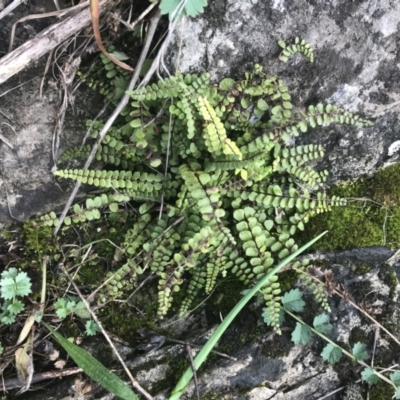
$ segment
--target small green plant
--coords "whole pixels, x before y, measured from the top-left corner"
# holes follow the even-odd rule
[[[73,296],[66,296],[68,297],[61,298],[56,301],[54,305],[56,312],[57,316],[62,319],[70,315],[75,314],[82,319],[86,319],[90,318],[90,314],[86,308],[83,302],[78,299],[77,297]]]
[[[160,10],[162,14],[168,14],[170,20],[174,20],[182,17],[186,15],[192,17],[196,17],[198,14],[203,13],[205,7],[207,6],[208,0],[162,0],[160,4]]]
[[[75,205],[65,224],[101,219],[100,209],[109,208],[111,214],[121,212],[128,201],[135,202],[137,208],[130,228],[119,245],[126,261],[118,271],[110,274],[99,298],[101,302],[121,296],[126,286],[130,287],[147,267],[159,277],[159,318],[163,317],[171,307],[174,293],[180,290],[186,273],[192,275],[179,313],[185,314],[200,291],[211,293],[219,277],[234,274],[250,287],[269,270],[277,260],[282,260],[298,248],[294,238],[295,233],[302,230],[313,215],[331,210],[332,206],[343,206],[346,200],[334,196],[329,199],[324,188],[328,171],[315,171],[308,163],[324,156],[320,145],[294,146],[294,138],[308,129],[333,123],[368,126],[372,123],[333,105],[316,104],[303,111],[294,109],[287,86],[278,78],[264,74],[259,64],[241,80],[223,79],[218,86],[211,84],[209,74],[176,76],[130,92],[131,104],[124,111],[125,123],[111,128],[95,157],[109,166],[105,170],[62,169],[55,171],[56,175],[102,188],[106,193],[86,200],[86,207]],[[277,277],[261,290],[271,313],[271,323],[279,333],[280,282]],[[322,288],[317,283],[304,279],[327,312],[329,307]],[[58,224],[56,214],[42,217],[45,225]],[[297,50],[311,57],[312,52],[301,40]],[[83,156],[82,148],[70,149],[66,157]],[[95,139],[102,124],[99,120],[91,134]],[[306,259],[303,263],[296,262],[295,267],[305,270],[309,266]],[[141,249],[141,258],[134,258]]]
[[[63,298],[58,299],[54,304],[54,306],[56,313],[59,318],[63,319],[69,316],[73,316],[74,314],[83,319],[90,319],[90,314],[85,305],[78,297],[72,296],[68,296]],[[85,323],[85,331],[86,335],[91,336],[95,335],[99,329],[97,325],[94,321],[90,320]]]
[[[23,311],[25,307],[21,300],[19,298],[25,297],[31,293],[31,282],[26,272],[20,272],[15,268],[11,268],[1,273],[0,286],[0,296],[4,301],[1,307],[0,320],[1,324],[10,324],[14,322],[17,315]]]
[[[311,63],[314,61],[314,56],[313,49],[310,44],[306,43],[305,40],[302,40],[298,37],[296,37],[292,45],[288,45],[282,40],[278,41],[279,46],[284,49],[283,50],[278,59],[286,63],[291,55],[297,52],[302,54],[308,58]]]
[[[390,379],[365,363],[369,356],[364,343],[358,342],[354,344],[351,353],[347,351],[326,336],[331,332],[332,326],[329,322],[329,317],[325,314],[321,314],[314,317],[312,328],[293,312],[303,312],[305,303],[302,299],[303,293],[298,289],[293,289],[281,297],[280,320],[283,324],[285,312],[297,321],[296,326],[292,334],[292,343],[306,345],[311,341],[313,333],[317,335],[328,343],[321,352],[321,357],[330,364],[334,364],[340,361],[343,354],[365,367],[361,374],[362,380],[371,385],[375,384],[380,378],[394,387],[396,399],[400,399],[400,371],[393,372],[389,375]],[[271,325],[271,322],[268,309],[264,309],[263,317],[266,324]]]

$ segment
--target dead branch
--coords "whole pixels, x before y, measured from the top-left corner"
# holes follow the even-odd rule
[[[69,16],[64,20],[51,26],[38,34],[31,40],[25,43],[15,50],[0,59],[0,84],[4,82],[30,64],[49,52],[61,43],[91,23],[91,16],[89,7],[77,13]],[[100,4],[100,13],[104,13],[107,5],[113,0],[103,0]]]

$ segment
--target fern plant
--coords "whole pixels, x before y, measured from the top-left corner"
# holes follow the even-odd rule
[[[281,79],[264,74],[260,65],[255,65],[254,70],[238,81],[228,78],[215,85],[211,84],[209,73],[170,77],[129,93],[131,100],[130,107],[124,110],[125,122],[109,131],[96,157],[107,164],[104,170],[59,169],[55,175],[103,188],[105,194],[88,200],[85,208],[75,204],[67,223],[100,218],[99,208],[106,206],[116,213],[124,202],[134,201],[140,204],[131,227],[120,244],[127,260],[107,284],[101,300],[122,295],[124,285],[133,286],[138,276],[147,268],[158,275],[159,317],[164,317],[171,305],[174,292],[179,291],[189,275],[185,298],[181,306],[181,314],[186,313],[200,290],[211,293],[218,279],[229,273],[237,276],[250,287],[276,263],[298,248],[294,236],[314,215],[345,204],[345,199],[327,197],[325,190],[326,171],[315,171],[309,163],[324,156],[321,145],[293,146],[295,137],[311,128],[336,123],[369,126],[370,122],[333,105],[316,104],[303,111],[294,110],[288,88]],[[280,287],[278,276],[262,289],[273,328],[279,332]],[[323,307],[329,311],[323,287],[306,280]],[[68,157],[81,156],[89,149],[74,148],[68,152]],[[56,224],[55,213],[42,218],[47,225]],[[293,265],[301,270],[307,269],[308,260]],[[94,138],[103,125],[100,121],[93,131]],[[129,281],[123,278],[129,274]]]

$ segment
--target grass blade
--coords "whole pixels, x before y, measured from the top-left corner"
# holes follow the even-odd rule
[[[105,366],[83,349],[70,342],[57,332],[52,329],[48,324],[41,322],[52,334],[79,367],[83,369],[86,374],[110,392],[123,399],[130,400],[139,400],[139,397],[117,376],[108,370]]]
[[[255,294],[263,287],[268,280],[287,264],[327,233],[326,231],[310,241],[285,259],[263,277],[235,306],[222,322],[198,354],[194,360],[195,369],[198,370],[218,341],[222,335],[232,322],[237,315],[250,299]],[[193,376],[193,370],[189,367],[182,376],[172,392],[168,400],[178,400],[185,390],[190,381]]]

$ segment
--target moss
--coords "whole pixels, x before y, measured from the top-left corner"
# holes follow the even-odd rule
[[[241,292],[246,289],[246,288],[242,281],[234,277],[231,276],[225,279],[224,279],[217,284],[212,294],[205,304],[206,308],[207,318],[210,324],[220,322],[220,315],[227,315],[237,303],[241,297],[243,297]],[[204,299],[200,300],[204,302]]]
[[[364,275],[371,271],[371,269],[373,269],[374,268],[370,265],[362,263],[360,263],[355,266],[354,270],[353,270],[356,275]]]
[[[369,390],[369,398],[375,400],[387,400],[393,398],[394,392],[394,388],[387,383],[383,381],[379,380],[376,384],[371,386]]]
[[[152,296],[151,292],[147,290],[147,294],[146,298],[139,296],[136,297],[134,304],[120,304],[113,302],[103,309],[99,312],[99,316],[101,316],[105,329],[111,332],[134,346],[136,333],[139,329],[146,328],[162,333],[159,328],[156,327],[157,319],[157,309],[158,305],[156,296]]]
[[[304,243],[323,231],[327,229],[330,233],[314,245],[314,249],[347,249],[357,247],[365,247],[377,245],[386,245],[392,247],[400,247],[400,163],[379,171],[374,177],[332,187],[329,191],[329,196],[336,195],[341,197],[370,199],[355,201],[350,199],[347,207],[334,207],[331,213],[317,215],[310,220],[305,231],[298,235],[299,240]]]
[[[363,331],[360,327],[356,327],[351,330],[351,331],[349,339],[349,343],[354,344],[359,342],[363,343],[367,343],[368,339],[368,338],[364,330]]]
[[[279,280],[281,292],[283,294],[289,291],[293,288],[299,277],[299,274],[295,271],[291,270],[287,270],[279,274]]]
[[[24,245],[23,251],[25,260],[22,260],[20,267],[23,268],[27,262],[31,267],[32,264],[41,266],[43,256],[53,256],[59,252],[59,243],[54,239],[52,229],[51,227],[39,226],[30,221],[23,225],[22,232],[22,238]]]

